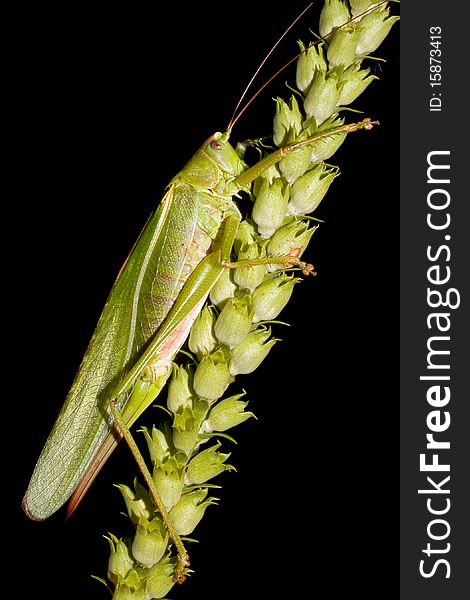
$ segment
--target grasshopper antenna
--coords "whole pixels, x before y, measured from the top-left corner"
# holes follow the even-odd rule
[[[227,127],[227,131],[231,130],[233,126],[246,108],[251,102],[265,86],[249,101],[238,115],[236,115],[237,111],[251,86],[261,70],[273,52],[288,33],[312,6],[315,2],[310,2],[306,8],[302,11],[282,34],[264,58],[249,81],[238,102],[234,110],[230,121]]]
[[[311,2],[286,30],[269,52],[259,66],[245,89],[237,105],[227,128],[229,132],[241,116],[250,105],[258,96],[276,77],[296,60],[302,53],[307,51],[312,46],[317,44],[323,40],[327,39],[339,29],[347,26],[351,23],[357,21],[383,4],[387,4],[388,0],[381,0],[379,3],[373,4],[361,13],[356,15],[346,22],[339,26],[323,37],[312,43],[301,52],[297,54],[285,64],[261,86],[255,94],[251,97],[237,115],[236,113],[242,101],[259,72],[270,56],[285,36],[295,24],[312,6],[314,2]]]

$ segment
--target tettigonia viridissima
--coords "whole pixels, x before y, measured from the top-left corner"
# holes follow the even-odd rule
[[[259,164],[259,170],[237,180],[237,175],[243,167],[230,146],[226,145],[227,138],[225,134],[217,140],[211,139],[205,146],[206,157],[216,150],[223,156],[214,176],[214,163],[219,161],[217,154],[210,156],[211,163],[203,164],[206,158],[195,158],[182,177],[182,181],[175,180],[167,192],[161,213],[154,216],[116,285],[114,295],[110,297],[109,310],[102,318],[103,325],[92,342],[92,350],[89,360],[82,368],[88,381],[91,362],[100,372],[94,374],[93,386],[99,384],[104,396],[99,410],[103,411],[112,396],[121,397],[141,372],[141,368],[148,368],[141,387],[155,386],[152,396],[144,390],[145,402],[137,391],[134,398],[139,407],[135,410],[131,402],[121,407],[125,419],[129,425],[152,400],[165,380],[174,354],[183,343],[192,318],[196,314],[207,291],[223,268],[234,265],[223,264],[222,260],[229,261],[231,243],[239,216],[231,201],[232,196],[265,168],[264,164]],[[157,262],[161,274],[173,276],[173,260],[181,271],[187,266],[193,274],[188,283],[178,294],[178,305],[165,325],[157,325],[146,323],[147,331],[142,334],[138,333],[136,324],[150,319],[146,309],[139,305],[145,303],[146,268],[154,267]],[[205,246],[221,232],[222,236],[222,251],[216,246],[210,247],[213,252],[199,267],[195,266],[208,249],[199,254],[200,247],[193,239],[192,258],[188,260],[189,240],[197,228],[196,234],[204,237]],[[118,388],[114,385],[124,366],[132,363],[147,342],[149,350],[129,372]],[[27,509],[34,518],[46,518],[53,508],[33,508],[32,491],[26,504]],[[180,239],[173,240],[173,246],[167,247],[164,240],[168,231],[173,231],[186,220],[186,226]],[[115,332],[114,323],[125,314],[131,321],[122,321],[123,337]],[[47,485],[55,502],[62,503],[70,491],[65,492],[62,499],[51,486]],[[94,452],[101,439],[98,434],[96,445],[90,447],[82,461],[82,466]],[[209,226],[206,221],[214,216],[213,211],[217,213],[215,226],[207,237]],[[101,364],[105,350],[114,351],[107,365]],[[70,475],[71,468],[64,465],[64,456],[60,449],[60,462],[65,474]],[[175,255],[182,244],[187,244],[179,258]],[[281,263],[288,265],[297,263],[289,263],[289,257],[283,257]],[[173,291],[168,294],[169,304],[175,300]],[[71,425],[68,419],[61,422],[67,430]],[[165,254],[172,263],[171,267],[165,264]],[[214,140],[221,144],[222,148],[212,147]],[[156,296],[165,296],[165,291],[157,290]],[[101,416],[102,433],[107,429]],[[226,148],[229,154],[227,161],[223,154]],[[204,207],[201,212],[198,205],[200,201]],[[79,387],[84,383],[79,380],[75,385]],[[225,186],[218,187],[222,178]],[[154,253],[155,248],[159,250],[157,257]],[[67,451],[73,451],[67,443]],[[62,439],[62,434],[58,432],[57,437]],[[76,459],[71,457],[71,466]],[[80,479],[80,468],[76,477]],[[158,317],[152,316],[158,322]]]

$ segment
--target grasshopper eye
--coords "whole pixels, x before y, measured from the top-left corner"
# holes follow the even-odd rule
[[[210,146],[213,150],[219,150],[222,148],[222,144],[217,140],[215,139],[211,141]]]

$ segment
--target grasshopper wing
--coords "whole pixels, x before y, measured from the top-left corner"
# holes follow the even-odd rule
[[[117,443],[111,432],[108,403],[113,391],[125,373],[132,367],[146,343],[156,332],[175,300],[188,275],[188,251],[196,231],[198,207],[197,194],[191,193],[190,186],[176,183],[169,187],[158,209],[150,219],[114,284],[83,360],[64,404],[39,458],[23,501],[24,512],[33,520],[42,520],[50,516],[66,502],[97,454],[101,466]]]

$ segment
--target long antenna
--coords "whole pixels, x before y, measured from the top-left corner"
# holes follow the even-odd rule
[[[267,54],[260,64],[251,78],[245,89],[242,94],[234,110],[230,121],[227,127],[227,130],[231,130],[232,127],[240,115],[236,116],[237,111],[253,82],[259,73],[266,62],[277,47],[287,34],[312,6],[314,2],[311,2],[296,18],[282,34]]]
[[[263,90],[283,71],[296,60],[299,56],[305,52],[311,47],[328,38],[338,29],[345,27],[355,21],[360,19],[380,6],[387,3],[390,0],[382,0],[377,3],[372,5],[361,13],[356,15],[346,22],[334,29],[322,38],[312,43],[306,48],[294,56],[263,84],[244,106],[237,116],[236,112],[253,81],[266,61],[277,46],[287,33],[293,26],[305,13],[313,4],[313,2],[309,4],[305,10],[300,14],[279,39],[267,55],[254,74],[238,103],[227,128],[228,132],[232,129],[234,125],[245,111]]]

